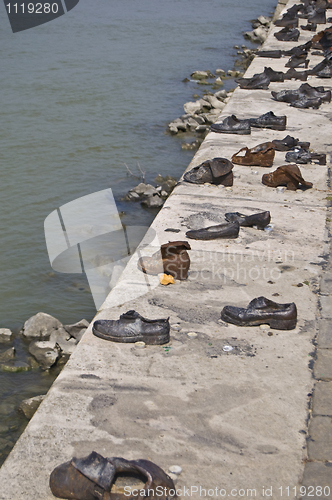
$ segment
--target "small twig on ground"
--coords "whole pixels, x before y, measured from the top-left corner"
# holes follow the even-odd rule
[[[138,167],[142,175],[141,178],[142,176],[142,181],[145,185],[145,172],[143,172],[140,166],[139,162],[137,162]]]

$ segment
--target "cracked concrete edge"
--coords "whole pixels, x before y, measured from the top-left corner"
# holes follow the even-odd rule
[[[315,352],[312,375],[315,381],[312,393],[308,414],[307,455],[301,485],[304,489],[302,490],[301,499],[306,500],[310,498],[329,498],[332,491],[332,463],[331,442],[327,439],[328,429],[331,425],[332,413],[332,372],[330,368],[332,359],[332,322],[329,318],[329,305],[332,295],[332,260],[331,253],[329,253],[320,285],[320,301],[321,317],[318,324],[318,332],[314,340]],[[332,210],[331,206],[327,208],[326,225],[330,242],[330,251],[332,248],[331,238],[332,232]],[[327,182],[330,186],[330,174]]]

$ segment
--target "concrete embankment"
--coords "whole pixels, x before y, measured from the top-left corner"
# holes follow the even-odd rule
[[[166,346],[148,346],[144,349],[104,341],[92,335],[91,325],[6,461],[0,471],[0,500],[49,500],[53,498],[48,485],[49,476],[54,467],[74,456],[84,456],[94,450],[105,456],[122,456],[128,459],[148,458],[166,470],[174,464],[183,468],[176,485],[183,498],[218,498],[222,496],[266,498],[299,498],[302,480],[308,486],[332,486],[328,475],[323,474],[329,461],[328,425],[321,414],[314,415],[317,437],[325,447],[317,459],[307,447],[309,402],[314,383],[310,363],[318,330],[325,328],[329,319],[329,288],[325,281],[324,297],[320,297],[320,282],[329,249],[326,221],[329,200],[328,175],[330,158],[327,167],[313,164],[300,167],[305,179],[313,183],[312,190],[282,191],[262,185],[261,176],[272,169],[256,167],[234,166],[234,187],[227,188],[210,185],[198,186],[180,182],[151,226],[157,236],[134,255],[117,284],[98,313],[97,318],[118,319],[120,314],[133,308],[147,318],[171,317],[171,342]],[[188,168],[214,157],[229,158],[244,146],[250,147],[288,134],[310,143],[314,152],[329,153],[332,130],[332,106],[324,102],[318,110],[293,108],[271,99],[271,90],[296,89],[302,82],[291,81],[284,83],[271,83],[269,90],[236,90],[219,119],[234,113],[240,118],[257,117],[269,111],[287,116],[286,132],[255,129],[247,136],[209,133]],[[163,288],[156,277],[143,275],[136,267],[139,255],[151,254],[164,242],[185,239],[186,230],[223,222],[225,212],[252,213],[265,210],[271,211],[272,232],[241,227],[240,237],[234,240],[190,241],[191,272],[187,280]],[[242,328],[219,321],[221,309],[226,305],[246,306],[251,299],[263,295],[280,303],[295,302],[298,309],[297,329],[289,331],[270,330],[258,327]],[[245,75],[249,77],[268,66],[285,72],[286,58],[269,60],[256,57]],[[277,41],[273,34],[279,28],[273,28],[263,49],[290,48],[295,44]],[[318,352],[319,368],[324,371],[332,345],[325,329],[324,353]],[[331,82],[313,77],[307,82],[331,89]],[[284,153],[276,152],[273,169],[285,163]],[[311,39],[312,33],[301,31],[298,45]],[[310,54],[310,69],[322,58]],[[323,395],[330,389],[318,384]],[[167,228],[180,229],[177,233],[165,232]],[[327,373],[324,384],[332,377]]]

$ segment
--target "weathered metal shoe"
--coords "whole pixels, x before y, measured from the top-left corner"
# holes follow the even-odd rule
[[[299,56],[305,53],[308,53],[310,49],[312,46],[312,42],[310,39],[309,41],[303,44],[295,46],[290,49],[286,50],[288,51],[283,51],[283,55],[288,56],[297,55]]]
[[[260,57],[273,58],[281,58],[282,54],[282,51],[280,50],[262,50],[264,51],[259,51],[255,54]]]
[[[150,320],[143,317],[134,310],[131,310],[121,315],[119,320],[96,320],[93,324],[93,334],[100,338],[114,342],[131,343],[142,341],[149,345],[159,345],[169,342],[170,338],[169,332],[170,330],[169,319],[164,319]]]
[[[290,163],[293,162],[301,164],[306,164],[310,163],[314,160],[318,161],[319,165],[326,165],[326,154],[323,154],[313,153],[305,149],[300,148],[294,151],[289,151],[285,156],[285,160]]]
[[[268,76],[265,72],[259,74],[255,74],[252,78],[241,78],[235,79],[236,83],[238,83],[241,89],[246,89],[250,90],[255,89],[262,89],[266,90],[269,86],[270,82],[270,80]]]
[[[300,35],[300,31],[296,28],[287,28],[287,27],[274,34],[274,36],[280,41],[298,41]]]
[[[264,69],[264,73],[266,74],[270,81],[271,82],[283,82],[284,80],[284,73],[281,71],[276,71],[274,70],[270,67],[265,67]]]
[[[247,135],[251,133],[250,121],[247,119],[242,120],[238,119],[234,114],[230,116],[225,118],[222,123],[215,123],[211,125],[211,131],[219,133],[227,133],[234,134]]]
[[[130,498],[143,498],[147,500],[159,498],[165,500],[176,498],[174,482],[162,469],[155,464],[147,460],[134,460],[130,461],[117,457],[105,458],[93,451],[89,456],[79,459],[75,457],[69,461],[60,465],[53,470],[50,477],[50,487],[53,495],[61,499],[82,500],[123,500]],[[144,490],[144,494],[138,497],[131,494],[135,481],[138,486],[138,490]],[[117,487],[116,482],[120,477],[125,484],[127,477],[127,486]]]
[[[191,239],[200,240],[211,240],[223,238],[226,239],[233,239],[238,237],[240,227],[239,222],[235,221],[236,222],[229,222],[196,230],[190,230],[186,232],[186,236]]]
[[[257,226],[260,230],[267,226],[270,222],[271,218],[269,210],[262,212],[250,215],[247,216],[238,212],[230,213],[225,213],[225,219],[229,222],[238,222],[241,227],[250,227]]]
[[[294,80],[306,81],[310,73],[308,69],[308,71],[297,71],[296,69],[292,68],[290,68],[284,75],[284,79],[287,80],[296,79]]]
[[[307,59],[307,53],[305,53],[301,55],[292,55],[289,60],[285,65],[285,67],[294,68],[300,67],[307,68],[309,63],[309,59]]]
[[[304,96],[303,96],[296,100],[290,104],[293,107],[305,109],[309,108],[318,109],[319,107],[322,103],[322,99],[318,98],[311,98]]]
[[[303,30],[314,32],[316,32],[317,28],[317,24],[315,23],[308,22],[307,25],[302,25],[299,27]]]
[[[262,115],[257,118],[253,118],[249,119],[251,127],[260,128],[265,128],[274,130],[278,130],[282,131],[286,129],[287,119],[285,115],[280,116],[276,116],[272,111],[270,111]]]
[[[191,248],[187,241],[174,241],[176,242],[171,242],[161,245],[160,251],[155,252],[151,257],[146,256],[139,259],[137,264],[139,269],[143,272],[148,274],[155,275],[162,273],[169,274],[176,279],[183,280],[187,278],[188,272],[190,265],[190,258],[188,252]]]
[[[310,146],[310,142],[301,142],[297,139],[288,135],[283,139],[281,140],[273,140],[272,142],[274,145],[274,149],[277,151],[289,151],[295,148],[296,147],[300,147],[304,149],[308,149]]]
[[[221,319],[226,322],[241,326],[258,326],[262,324],[268,324],[272,329],[287,330],[291,330],[296,327],[297,319],[297,309],[295,303],[278,304],[262,296],[252,300],[246,309],[232,306],[225,306],[221,313]]]
[[[271,167],[273,163],[275,152],[274,146],[272,142],[268,142],[257,145],[256,147],[250,149],[247,147],[240,149],[237,153],[232,156],[232,162],[236,164],[248,166],[252,166]],[[244,156],[240,154],[244,152]]]
[[[304,180],[302,176],[301,172],[299,168],[296,164],[291,164],[278,167],[274,172],[267,174],[262,175],[262,183],[270,187],[287,186],[287,189],[295,191],[300,186],[305,189],[311,188],[313,184]]]
[[[233,165],[230,161],[224,158],[213,158],[215,159],[208,160],[186,172],[183,177],[186,182],[197,184],[211,183],[212,184],[218,185],[222,184],[226,186],[233,186],[233,172],[232,174]]]

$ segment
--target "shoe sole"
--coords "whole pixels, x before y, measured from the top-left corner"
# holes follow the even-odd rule
[[[270,319],[266,319],[247,321],[243,321],[230,317],[226,315],[221,315],[222,320],[235,325],[240,326],[258,326],[264,324],[268,324],[272,329],[285,330],[291,330],[295,328],[298,320],[284,320]]]
[[[94,328],[92,330],[94,335],[104,340],[121,343],[128,343],[143,342],[147,345],[159,345],[167,343],[170,341],[170,337],[169,333],[167,334],[163,334],[154,336],[144,337],[145,336],[137,337],[138,336],[130,337],[121,337],[103,334]]]
[[[219,133],[232,134],[245,135],[249,135],[251,134],[251,130],[247,131],[248,130],[242,131],[229,131],[217,130],[211,129],[212,132]]]

